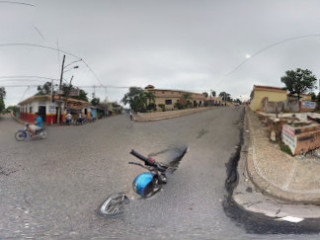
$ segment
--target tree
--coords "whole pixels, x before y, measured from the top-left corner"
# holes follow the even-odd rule
[[[207,98],[208,97],[208,93],[207,92],[203,92],[202,95],[203,95]]]
[[[147,100],[146,110],[147,108],[147,110],[151,110],[154,109],[155,105],[155,96],[152,92],[146,91],[144,91],[145,96]]]
[[[37,87],[38,92],[34,95],[47,95],[51,94],[52,89],[52,85],[51,82],[46,82],[44,85],[40,86]],[[61,86],[62,93],[61,96],[66,97],[70,94],[68,93],[73,89],[77,89],[71,84],[63,83]],[[80,100],[87,101],[88,103],[88,99],[87,94],[84,90],[80,89],[80,93],[79,96],[72,96],[72,98]],[[57,95],[57,91],[53,89],[53,94]]]
[[[229,96],[231,95],[225,92],[221,92],[219,95],[220,98],[224,101],[232,101],[232,98]]]
[[[216,92],[215,91],[211,91],[211,95],[214,97],[216,97]]]
[[[6,92],[4,87],[0,87],[0,113],[2,113],[4,111],[5,107],[4,98],[5,100]]]
[[[186,92],[184,93],[183,94],[179,102],[181,104],[186,107],[188,107],[192,105],[193,104],[189,101],[192,100],[191,93]]]
[[[125,104],[129,104],[131,109],[136,112],[145,112],[146,110],[147,103],[148,99],[145,94],[145,92],[142,88],[136,87],[130,87],[128,93],[126,93],[121,101]]]
[[[94,106],[101,104],[100,103],[100,98],[94,98],[91,100],[91,104]]]
[[[85,101],[88,102],[87,92],[83,91],[85,90],[80,89],[79,94],[79,96],[72,96],[72,98]]]
[[[8,113],[13,112],[15,116],[18,111],[19,113],[20,107],[16,105],[10,105],[12,106],[8,106],[5,111],[6,112]]]
[[[40,86],[37,87],[37,91],[39,91],[34,95],[46,95],[51,94],[52,87],[52,83],[50,82],[46,82],[44,85]],[[56,93],[54,90],[54,94]]]
[[[307,92],[307,91],[311,91],[315,88],[316,89],[315,85],[317,81],[317,78],[313,75],[311,71],[307,69],[304,70],[300,68],[297,68],[296,71],[292,70],[290,70],[286,71],[286,75],[282,77],[281,78],[281,82],[283,82],[286,86],[286,88],[290,93],[292,95],[297,93],[298,99],[300,99],[300,95]]]
[[[238,98],[234,100],[235,103],[242,104],[241,100]]]

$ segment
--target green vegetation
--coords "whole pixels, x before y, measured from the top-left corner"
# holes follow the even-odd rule
[[[296,71],[292,70],[286,71],[286,75],[282,77],[281,78],[281,82],[283,82],[286,86],[286,90],[290,91],[291,96],[292,95],[296,93],[299,99],[301,94],[309,92],[316,88],[317,78],[313,75],[311,71],[307,69],[304,70],[300,68],[297,68]]]
[[[52,83],[50,82],[46,82],[44,85],[36,87],[38,92],[34,95],[48,95],[52,93],[56,96],[57,92],[52,85]],[[61,86],[62,91],[62,95],[60,95],[65,97],[69,95],[69,93],[72,89],[76,89],[72,84],[68,84],[64,83]],[[80,89],[79,94],[79,96],[72,96],[72,98],[80,100],[87,101],[88,103],[88,99],[87,94],[84,90]]]
[[[5,109],[5,105],[4,101],[6,94],[5,88],[4,87],[0,87],[0,113],[4,113],[3,112]]]
[[[282,151],[292,156],[293,156],[293,155],[288,145],[284,144],[285,143],[280,143],[280,147],[281,151]]]
[[[96,106],[100,104],[100,98],[94,98],[91,100],[91,104],[94,106]]]
[[[129,104],[131,109],[136,112],[145,112],[148,110],[152,110],[156,109],[156,107],[154,103],[155,101],[155,96],[152,92],[146,91],[141,88],[137,87],[130,87],[129,92],[125,94],[122,100],[121,101],[125,104]]]
[[[164,104],[159,104],[159,106],[162,110],[163,112],[166,111],[165,106]]]
[[[220,93],[219,96],[222,100],[222,101],[226,101],[231,102],[233,101],[230,94],[226,92],[224,92],[224,91]]]

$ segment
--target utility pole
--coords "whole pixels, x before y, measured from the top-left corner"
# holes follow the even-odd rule
[[[59,87],[59,96],[58,109],[57,124],[60,124],[61,112],[61,88],[63,77],[64,68],[65,58],[66,57],[64,54],[63,59],[61,70],[60,80]]]
[[[54,85],[53,85],[54,83],[52,79],[51,84],[51,102],[49,107],[50,115],[50,121],[51,125],[53,124],[53,120],[52,116],[51,112],[52,114],[51,110],[52,112],[52,104],[54,101],[54,94],[53,96],[54,89]]]
[[[74,76],[72,76],[70,81],[69,86],[67,90],[65,101],[65,105],[67,109],[68,105],[66,104],[68,104],[67,100],[68,100],[69,95],[72,85],[72,81]]]

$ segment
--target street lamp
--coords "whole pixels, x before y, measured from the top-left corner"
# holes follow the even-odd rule
[[[78,67],[80,66],[75,66],[67,70],[64,69],[74,63],[81,61],[82,61],[82,59],[74,61],[70,63],[65,66],[64,66],[66,54],[65,56],[64,54],[63,58],[61,70],[60,80],[59,89],[60,92],[59,97],[58,105],[59,105],[58,109],[57,118],[57,124],[60,124],[61,110],[61,103],[62,105],[61,96],[61,87],[63,78],[63,74],[68,71],[72,69],[80,68]]]

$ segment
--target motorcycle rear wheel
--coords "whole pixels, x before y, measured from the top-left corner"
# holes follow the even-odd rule
[[[101,205],[99,208],[99,213],[104,216],[115,216],[120,214],[123,213],[124,209],[124,205],[128,204],[129,202],[129,198],[123,193],[116,193],[118,194],[113,194],[108,197]]]
[[[20,132],[16,132],[15,135],[15,137],[17,141],[22,141],[26,139],[26,133],[24,132],[18,131]]]
[[[42,139],[48,138],[47,137],[47,132],[48,131],[44,130],[42,131],[41,131],[39,135],[40,135]]]

